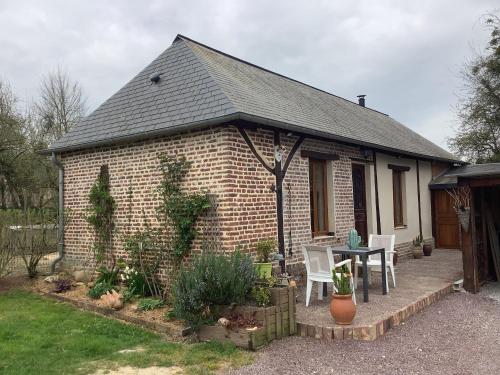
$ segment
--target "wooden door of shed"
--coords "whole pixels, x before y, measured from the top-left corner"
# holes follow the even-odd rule
[[[445,190],[437,190],[433,192],[434,205],[435,225],[436,247],[440,248],[459,249],[460,245],[458,217],[453,207],[453,201],[450,195]]]

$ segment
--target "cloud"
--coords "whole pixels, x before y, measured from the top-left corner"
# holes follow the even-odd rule
[[[471,55],[471,45],[481,48],[487,39],[487,31],[478,22],[478,18],[498,6],[495,1],[423,1],[413,2],[361,0],[354,2],[320,0],[316,1],[233,1],[133,1],[38,1],[0,0],[0,76],[10,81],[19,97],[36,99],[40,77],[60,65],[83,85],[90,107],[94,108],[111,95],[169,46],[176,34],[181,33],[228,53],[352,100],[359,94],[367,94],[367,105],[388,114],[442,146],[446,146],[445,138],[453,134],[450,125],[455,123],[453,111],[460,82],[458,73],[462,65]]]

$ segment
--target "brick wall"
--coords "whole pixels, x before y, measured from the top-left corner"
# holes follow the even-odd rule
[[[107,164],[109,168],[111,192],[116,201],[115,221],[116,227],[113,244],[113,249],[117,256],[124,256],[122,239],[124,235],[131,234],[144,228],[144,216],[153,227],[159,225],[155,211],[158,204],[157,188],[161,178],[158,156],[163,153],[170,154],[183,154],[194,163],[186,179],[185,188],[194,191],[207,190],[210,194],[215,207],[198,222],[198,229],[203,233],[194,246],[199,249],[202,238],[218,241],[225,237],[224,225],[229,222],[225,216],[227,212],[224,205],[227,193],[223,187],[229,177],[228,140],[227,132],[222,129],[209,129],[166,138],[162,138],[120,146],[102,147],[81,152],[66,153],[62,155],[65,172],[65,209],[69,212],[70,220],[65,231],[66,255],[65,262],[81,264],[92,259],[91,252],[93,234],[85,219],[88,202],[88,194],[98,174],[101,165]],[[172,262],[167,260],[162,266],[166,280],[172,266]],[[128,190],[132,187],[131,221],[129,227]]]
[[[116,254],[123,255],[122,236],[144,228],[144,215],[153,226],[158,225],[155,210],[158,204],[157,187],[160,181],[159,161],[158,156],[163,153],[172,154],[183,154],[194,164],[185,182],[185,188],[194,191],[206,190],[210,193],[213,207],[198,223],[200,234],[195,244],[195,250],[200,249],[202,242],[209,243],[219,249],[231,251],[238,247],[255,256],[255,243],[262,238],[276,237],[276,212],[275,193],[270,190],[276,179],[256,159],[236,129],[230,126],[207,129],[125,145],[98,148],[62,154],[65,171],[65,206],[71,213],[71,219],[66,229],[66,263],[81,263],[89,259],[91,245],[93,240],[91,231],[84,219],[90,189],[98,174],[101,165],[107,164],[110,172],[111,193],[116,200],[116,230],[113,247]],[[287,253],[287,262],[292,266],[302,260],[301,245],[313,242],[320,244],[345,244],[348,230],[354,226],[351,170],[352,158],[363,158],[359,148],[316,140],[306,140],[296,154],[289,167],[284,183],[285,242]],[[335,236],[325,236],[313,239],[311,235],[309,202],[308,159],[300,156],[301,149],[326,153],[337,153],[341,159],[329,163],[333,190],[334,222],[331,229],[335,232]],[[253,130],[247,133],[269,164],[273,165],[273,139],[271,131]],[[296,138],[281,135],[286,157]],[[127,192],[131,185],[133,191],[130,227],[127,220],[128,209]],[[166,280],[173,265],[168,260],[162,267]],[[290,244],[294,255],[289,257]]]
[[[284,181],[284,216],[285,242],[288,263],[292,264],[302,260],[301,246],[312,242],[320,244],[343,244],[346,240],[348,230],[354,227],[351,167],[352,162],[351,158],[362,158],[359,149],[334,143],[307,139],[297,152],[290,165]],[[254,156],[235,128],[229,128],[231,149],[230,157],[233,162],[230,166],[232,180],[228,187],[231,191],[230,206],[234,219],[231,223],[231,227],[226,233],[229,246],[241,246],[253,253],[256,242],[260,239],[276,236],[276,213],[275,194],[270,188],[275,181],[274,176],[267,171]],[[314,239],[311,234],[309,192],[309,160],[300,156],[301,150],[305,150],[339,154],[340,160],[329,163],[333,176],[334,228],[335,236],[324,236]],[[266,159],[271,166],[273,162],[273,136],[271,131],[258,130],[247,132],[257,148]],[[282,135],[282,143],[285,148],[285,159],[297,138]],[[289,257],[290,243],[292,246],[293,256]],[[290,213],[290,193],[291,195],[291,216]]]

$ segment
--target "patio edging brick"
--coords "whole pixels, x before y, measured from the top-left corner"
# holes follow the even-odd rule
[[[335,325],[326,327],[297,322],[297,331],[299,336],[304,337],[311,337],[327,341],[349,339],[365,341],[373,341],[387,333],[390,329],[399,325],[407,320],[412,316],[418,313],[433,303],[442,299],[453,291],[453,283],[448,283],[445,287],[424,296],[418,300],[408,305],[373,323],[361,326],[345,326]]]

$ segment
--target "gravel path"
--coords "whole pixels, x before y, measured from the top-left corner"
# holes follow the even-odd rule
[[[405,324],[389,331],[387,335],[374,342],[345,341],[323,342],[317,340],[294,337],[278,341],[258,353],[254,364],[232,372],[232,374],[360,374],[454,374],[500,374],[500,303],[480,295],[472,295],[465,293],[456,293],[434,304],[421,313],[409,319]]]
[[[500,282],[490,282],[486,284],[480,287],[480,294],[500,302]]]

